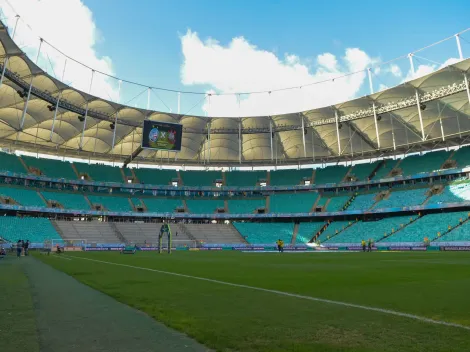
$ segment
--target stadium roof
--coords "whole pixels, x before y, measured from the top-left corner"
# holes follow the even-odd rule
[[[433,149],[464,144],[470,136],[470,95],[466,78],[470,71],[470,59],[460,61],[430,74],[383,91],[332,106],[290,114],[236,118],[225,118],[192,116],[146,110],[122,105],[95,97],[75,89],[49,75],[33,63],[11,39],[5,26],[0,23],[0,55],[1,71],[7,61],[3,83],[0,88],[0,146],[11,149],[73,157],[127,162],[133,153],[138,163],[148,163],[232,165],[255,165],[294,164],[359,159]],[[140,150],[142,131],[141,126],[144,119],[181,123],[183,127],[182,151],[178,153],[164,151]],[[88,105],[87,120],[81,121],[78,117],[83,116]],[[32,78],[32,88],[29,102],[27,96]],[[57,113],[53,111],[60,96]],[[110,125],[117,120],[114,130]]]

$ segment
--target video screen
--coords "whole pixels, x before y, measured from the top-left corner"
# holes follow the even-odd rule
[[[149,120],[145,120],[143,126],[143,131],[142,148],[155,149],[162,150],[181,151],[182,129],[182,125],[178,124],[163,122],[153,121]]]

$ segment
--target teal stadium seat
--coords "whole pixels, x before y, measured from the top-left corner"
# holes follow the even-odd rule
[[[354,176],[357,180],[358,181],[367,181],[378,164],[378,162],[373,162],[375,163],[370,163],[356,164],[353,168],[349,175]]]
[[[285,244],[289,244],[292,238],[294,225],[291,223],[262,223],[234,222],[233,224],[243,237],[245,237],[249,243],[254,244],[271,244],[275,245],[275,243],[278,239],[282,239],[285,243]]]
[[[441,167],[451,154],[446,151],[437,151],[435,152],[429,152],[423,155],[414,155],[406,157],[403,159],[398,167],[402,169],[402,175],[404,176],[415,175],[421,173],[432,172],[441,169]]]
[[[149,212],[157,212],[172,213],[176,212],[176,208],[183,208],[183,204],[181,199],[158,198],[152,198],[143,198],[142,199],[146,206]],[[134,199],[134,204],[137,205],[137,203]],[[139,201],[140,203],[140,198]]]
[[[331,199],[327,206],[326,211],[333,212],[337,211],[341,211],[347,202],[351,197],[349,196],[338,196],[336,197],[331,197]]]
[[[470,221],[464,222],[461,226],[457,227],[447,234],[443,236],[438,238],[437,242],[470,242]],[[457,221],[460,221],[460,219],[465,220],[468,216],[468,212],[461,212],[460,217]]]
[[[176,170],[156,169],[150,169],[140,168],[138,169],[133,169],[136,176],[141,183],[154,185],[170,185],[173,179],[177,178]]]
[[[457,165],[457,168],[464,168],[470,165],[470,147],[465,147],[458,149],[454,154],[452,158],[452,159],[456,161]]]
[[[222,200],[187,200],[186,202],[188,209],[190,213],[201,214],[210,214],[215,213],[218,208],[224,208],[224,201]]]
[[[225,172],[225,178],[227,187],[228,186],[241,187],[245,186],[246,187],[252,187],[256,186],[260,179],[267,179],[267,171],[231,171],[229,172]]]
[[[90,206],[82,194],[75,194],[63,192],[51,192],[43,191],[42,194],[46,200],[53,200],[59,203],[66,209],[86,210],[90,210]]]
[[[24,206],[41,207],[46,207],[46,205],[42,199],[35,190],[15,188],[5,187],[0,187],[0,194],[5,197],[9,197],[15,200],[19,204]]]
[[[347,210],[360,210],[364,211],[369,209],[374,205],[375,201],[376,193],[371,193],[373,194],[365,194],[356,196],[356,197],[348,208]]]
[[[334,236],[335,236],[342,231],[348,226],[352,224],[354,222],[350,220],[348,221],[332,221],[326,229],[327,230],[323,231],[317,239],[321,244]]]
[[[302,169],[298,170],[286,170],[270,171],[270,185],[275,186],[298,185],[304,185],[303,179],[307,177],[311,182],[313,171],[312,169]]]
[[[326,204],[329,198],[329,197],[325,195],[321,195],[319,200],[316,205],[317,208],[323,208]],[[315,199],[314,203],[316,201],[316,197]]]
[[[388,199],[385,199],[378,202],[374,208],[374,209],[389,208],[399,208],[409,206],[413,206],[422,204],[427,198],[426,193],[429,189],[413,189],[415,190],[392,191]]]
[[[299,224],[296,240],[296,244],[299,244],[308,243],[317,232],[325,225],[325,221],[318,221],[314,222],[303,222]]]
[[[115,167],[106,165],[96,164],[89,164],[77,162],[73,164],[77,170],[78,174],[84,173],[88,174],[88,175],[93,181],[110,182],[114,182],[123,183],[124,181],[119,167]]]
[[[432,214],[424,215],[416,221],[410,224],[394,234],[386,238],[382,242],[388,243],[391,242],[401,243],[410,242],[423,242],[426,237],[430,240],[432,240],[438,236],[438,231],[442,234],[447,231],[449,225],[453,227],[458,224],[460,219],[466,219],[468,212],[456,212]],[[442,238],[447,238],[447,235]]]
[[[7,239],[8,241],[15,242],[20,239],[24,240],[28,240],[33,243],[43,244],[46,240],[61,239],[61,238],[49,220],[44,218],[38,218],[26,217],[22,218],[9,216],[2,216],[0,219],[0,232],[3,238]]]
[[[427,204],[453,203],[456,203],[470,200],[470,183],[460,183],[462,184],[457,184],[444,187],[443,192],[439,194],[435,195],[431,197]]]
[[[121,169],[123,170],[125,176],[131,178],[133,178],[133,174],[131,169],[127,167]]]
[[[295,213],[310,212],[315,201],[317,197],[317,193],[309,192],[301,192],[297,193],[277,193],[270,196],[270,213]]]
[[[70,162],[51,159],[37,158],[25,156],[22,156],[22,158],[28,167],[32,167],[40,170],[43,175],[53,178],[62,178],[70,180],[75,180],[78,178]]]
[[[17,155],[0,152],[0,170],[3,171],[8,171],[16,173],[27,174],[27,170],[26,170]]]
[[[236,214],[244,214],[253,213],[259,208],[266,208],[266,199],[242,199],[240,200],[228,200],[228,207],[229,213]]]
[[[93,205],[97,204],[101,204],[106,210],[120,212],[129,212],[133,210],[131,206],[127,197],[111,196],[103,196],[89,195],[88,198]]]
[[[386,234],[398,229],[403,225],[410,222],[410,216],[398,216],[396,217],[391,217],[376,221],[360,221],[344,230],[336,236],[325,242],[330,243],[355,243],[359,244],[363,240],[373,239],[375,241],[382,238]]]
[[[323,168],[317,168],[315,174],[314,184],[318,185],[330,183],[341,183],[344,178],[350,167],[343,166],[339,165],[330,166]]]
[[[214,186],[216,180],[222,180],[222,173],[218,171],[180,171],[180,175],[185,186]]]
[[[397,163],[397,161],[392,159],[385,159],[383,165],[377,170],[376,175],[372,179],[377,180],[390,177],[389,176],[389,174],[393,169]]]

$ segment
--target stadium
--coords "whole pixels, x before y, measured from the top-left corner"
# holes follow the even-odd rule
[[[371,70],[365,71],[371,88],[363,97],[306,111],[251,117],[224,117],[183,114],[180,107],[181,92],[171,92],[178,97],[177,113],[151,110],[149,104],[154,88],[143,86],[148,108],[139,108],[91,94],[93,79],[102,72],[89,68],[90,91],[81,91],[38,66],[40,51],[50,44],[41,37],[36,60],[15,43],[15,29],[0,22],[0,246],[5,250],[0,261],[2,297],[0,327],[11,350],[52,351],[212,351],[468,351],[470,340],[468,256],[470,249],[470,62],[462,51],[460,33],[452,38],[460,58],[442,68],[374,93]],[[13,342],[16,334],[27,334],[28,339]],[[210,102],[217,94],[207,93],[201,99]],[[415,54],[407,55],[412,71]]]

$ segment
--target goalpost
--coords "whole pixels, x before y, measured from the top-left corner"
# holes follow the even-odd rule
[[[83,239],[53,239],[45,242],[45,247],[46,249],[50,249],[52,251],[56,251],[57,245],[59,245],[59,247],[63,248],[64,251],[82,251],[87,245],[87,240]]]

